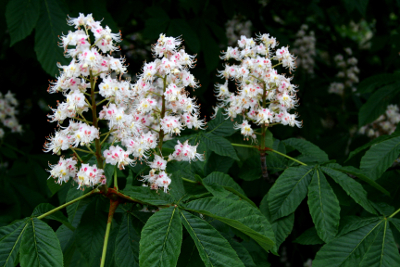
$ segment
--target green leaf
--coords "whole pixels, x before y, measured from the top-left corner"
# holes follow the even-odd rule
[[[268,193],[268,198],[269,210],[272,215],[272,219],[275,220],[293,213],[300,204],[307,194],[307,188],[312,178],[313,170],[313,166],[299,166],[297,167],[291,167],[285,170],[279,177]]]
[[[22,237],[20,251],[20,260],[21,266],[27,266],[31,267],[40,266],[50,266],[54,267],[59,266],[63,267],[63,256],[60,245],[59,241],[55,233],[51,227],[42,221],[36,218],[33,218],[28,221],[26,229]]]
[[[359,147],[350,153],[348,157],[345,162],[346,162],[359,153],[375,144],[377,144],[382,142],[392,137],[392,136],[387,135],[383,135],[374,139],[366,144]]]
[[[350,197],[357,203],[370,213],[377,215],[375,210],[367,198],[367,193],[362,186],[362,185],[357,182],[351,178],[347,175],[339,171],[330,168],[330,166],[336,166],[339,164],[330,164],[321,167],[321,170],[332,178],[335,182],[339,184]]]
[[[210,183],[215,183],[225,187],[225,186],[230,187],[234,189],[238,192],[243,195],[245,195],[245,193],[239,185],[228,175],[221,172],[213,172],[203,179],[203,183],[212,184]]]
[[[322,150],[317,146],[310,142],[303,139],[294,138],[290,138],[282,141],[286,146],[290,146],[297,150],[308,160],[310,160],[318,162],[325,162],[329,161],[328,155]]]
[[[125,212],[123,216],[119,231],[116,238],[115,257],[115,261],[117,265],[122,267],[127,266],[139,266],[139,243],[140,237],[135,228],[133,220],[137,220],[129,212]]]
[[[365,173],[358,169],[352,166],[346,166],[338,167],[341,165],[336,164],[334,165],[330,165],[330,168],[337,170],[341,172],[353,175],[357,177],[365,182],[369,184],[378,190],[387,195],[390,196],[390,193],[377,183],[373,180],[366,176]]]
[[[399,76],[395,74],[385,73],[381,74],[380,74],[369,77],[361,81],[357,86],[357,92],[361,93],[362,94],[367,93],[371,93],[378,87],[392,83],[398,80],[399,80]]]
[[[322,240],[320,238],[315,227],[311,227],[304,232],[298,237],[293,241],[293,243],[297,243],[303,245],[318,245],[326,243]]]
[[[396,229],[400,232],[400,219],[394,218],[389,218],[389,221],[394,225]]]
[[[203,134],[201,137],[201,142],[204,142],[207,147],[207,149],[209,149],[219,155],[223,156],[227,156],[232,158],[235,160],[239,161],[239,158],[238,158],[234,149],[230,142],[224,138],[213,134],[214,133],[206,133],[208,134]]]
[[[43,69],[50,75],[54,76],[58,73],[58,69],[55,63],[60,62],[62,66],[68,64],[69,61],[65,58],[63,49],[58,46],[59,38],[57,37],[63,33],[67,34],[69,28],[66,23],[67,13],[63,8],[64,4],[61,0],[42,0],[40,15],[35,30],[35,45],[34,49],[36,53],[38,61],[39,61]]]
[[[259,210],[255,208],[245,201],[228,199],[224,198],[210,197],[212,198],[203,198],[192,201],[187,204],[187,209],[193,211],[200,213],[219,220],[242,232],[255,240],[261,247],[267,251],[273,248],[275,240],[274,234],[271,226],[267,219],[263,216]]]
[[[352,231],[342,236],[337,237],[329,243],[323,246],[317,254],[315,259],[313,262],[313,266],[317,267],[322,266],[328,266],[332,267],[339,266],[359,266],[363,267],[378,266],[400,266],[400,256],[394,240],[393,235],[386,218],[379,218],[377,217],[375,222],[370,223],[362,227]]]
[[[400,136],[393,138],[384,141],[378,144],[373,145],[365,154],[362,158],[360,164],[360,169],[370,177],[374,180],[378,179],[388,168],[392,166],[393,162],[397,159],[400,153]]]
[[[339,202],[337,198],[325,177],[321,170],[318,167],[314,172],[311,182],[308,187],[308,201],[307,201],[313,221],[317,230],[317,232],[320,238],[327,243],[335,237],[338,231],[339,222],[340,218],[340,209]]]
[[[61,211],[57,211],[45,217],[46,219],[50,219],[55,220],[63,224],[72,230],[76,230],[75,229],[68,220],[65,216]],[[48,203],[41,203],[36,207],[32,213],[33,214],[31,215],[36,217],[41,215],[51,210],[55,209],[56,208],[52,205]]]
[[[247,249],[240,243],[233,238],[229,236],[224,236],[231,246],[233,248],[240,259],[246,267],[256,267],[256,265],[253,260],[253,259]]]
[[[224,172],[222,173],[227,173],[232,166],[235,161],[230,157],[220,156],[213,152],[211,152],[206,154],[206,163],[204,168],[204,172],[205,174],[209,174],[215,171]],[[200,174],[199,174],[201,176],[205,176]]]
[[[218,44],[214,38],[213,38],[211,33],[206,26],[207,25],[201,24],[198,30],[199,32],[199,36],[201,44],[202,50],[204,53],[204,58],[206,66],[208,72],[210,72],[215,69],[216,69],[219,61],[219,57],[220,51]]]
[[[256,180],[260,178],[262,174],[261,167],[260,155],[258,154],[257,154],[252,156],[243,162],[243,166],[240,169],[238,175],[239,178],[246,181],[251,181]]]
[[[206,266],[240,266],[244,267],[243,263],[239,258],[235,251],[224,237],[213,227],[205,221],[197,217],[186,211],[180,211],[181,216],[181,220],[186,229],[189,233],[195,243],[201,258]]]
[[[177,265],[177,267],[188,267],[186,266],[195,267],[204,267],[204,264],[198,252],[195,244],[193,240],[189,235],[183,242],[182,245],[182,250]]]
[[[27,223],[29,219],[20,220],[15,222],[11,224],[0,228],[0,266],[5,267],[14,267],[14,262],[17,257],[18,252],[20,247],[20,241],[27,227]]]
[[[49,188],[51,195],[50,193],[50,197],[52,196],[60,190],[65,184],[61,185],[55,182],[55,179],[50,179],[52,178],[48,179],[47,180],[47,187]]]
[[[388,104],[392,101],[393,97],[399,93],[400,91],[399,89],[400,83],[393,84],[387,85],[378,90],[370,96],[365,104],[360,108],[358,116],[359,124],[359,128],[367,124],[372,122],[385,112]]]
[[[168,208],[162,209],[149,218],[142,231],[141,236],[140,244],[139,263],[141,267],[152,266],[176,266],[181,249],[182,239],[182,226],[177,207],[170,207]]]
[[[292,231],[294,224],[294,213],[291,213],[290,215],[283,217],[272,222],[271,225],[275,235],[276,243],[275,241],[276,246],[275,248],[276,252],[278,251],[280,246],[285,240]],[[268,199],[268,194],[263,197],[263,198],[260,204],[260,210],[263,215],[269,220],[267,221],[272,221],[272,217],[270,211],[269,212]]]
[[[89,266],[91,266],[95,262],[100,262],[100,258],[105,235],[107,219],[107,214],[102,210],[106,210],[107,204],[106,200],[102,199],[102,196],[98,196],[90,203],[82,216],[81,221],[76,230],[76,243],[79,250],[82,254]]]
[[[229,119],[224,118],[223,112],[223,108],[219,108],[215,117],[216,118],[212,120],[207,123],[208,129],[211,132],[216,135],[225,137],[227,136],[231,136],[236,131],[233,127],[233,122]]]
[[[356,8],[357,8],[361,15],[365,17],[366,15],[366,11],[369,0],[356,0],[355,3]]]
[[[40,0],[12,0],[7,3],[5,17],[6,15],[7,26],[10,34],[11,40],[10,46],[14,45],[17,42],[27,37],[32,31],[35,26],[40,14]]]
[[[152,190],[148,187],[138,186],[134,186],[120,192],[124,194],[135,200],[144,204],[148,204],[157,206],[158,205],[166,205],[170,204],[174,202],[173,198],[168,194],[164,193],[163,191],[159,190],[158,191]]]
[[[182,38],[190,50],[195,53],[198,53],[200,49],[200,42],[198,38],[196,33],[186,21],[187,20],[181,19],[172,19],[169,24],[167,32],[167,36],[172,36],[177,37],[182,35]]]
[[[77,211],[80,207],[82,202],[82,200],[80,200],[66,207],[66,209],[68,216],[69,221],[72,222]],[[76,187],[72,186],[67,193],[66,202],[68,202],[81,196],[85,193],[84,192],[75,188]]]
[[[0,151],[6,158],[13,159],[13,160],[18,159],[18,155],[10,148],[8,147],[2,146],[0,150]]]

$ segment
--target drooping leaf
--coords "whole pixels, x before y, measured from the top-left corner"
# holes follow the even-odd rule
[[[251,240],[241,242],[241,244],[245,247],[252,257],[253,260],[257,267],[270,267],[271,265],[268,261],[268,254],[263,252],[263,250],[257,243],[250,239]]]
[[[189,266],[194,267],[204,267],[204,264],[199,254],[195,244],[191,236],[189,236],[183,241],[182,246],[182,250],[177,265],[177,267],[185,267]]]
[[[14,262],[17,256],[21,243],[21,239],[28,225],[29,219],[20,220],[15,222],[11,224],[0,228],[0,266],[5,267],[14,267]]]
[[[330,165],[330,168],[337,170],[344,173],[353,175],[357,177],[365,182],[369,184],[378,190],[387,195],[390,196],[390,193],[380,185],[373,180],[366,176],[366,174],[360,170],[352,166],[341,166],[337,164],[333,165]]]
[[[58,69],[55,63],[60,62],[62,66],[68,64],[69,61],[65,58],[63,49],[58,46],[59,39],[58,36],[62,34],[67,34],[69,29],[66,23],[67,13],[64,7],[64,3],[60,0],[42,0],[40,15],[35,30],[35,50],[38,60],[45,71],[52,76],[58,75]]]
[[[394,240],[392,232],[388,224],[388,219],[376,217],[376,221],[361,227],[336,238],[321,248],[313,262],[313,266],[317,267],[321,266],[360,266],[364,267],[377,266],[400,266],[400,256]]]
[[[268,194],[263,197],[263,198],[260,204],[260,210],[263,215],[271,222],[272,229],[273,229],[276,241],[276,248],[275,246],[276,252],[278,251],[280,246],[285,240],[292,231],[294,224],[294,213],[291,214],[273,221],[272,218],[271,214],[269,210],[268,199]]]
[[[393,163],[398,157],[400,153],[400,136],[399,136],[384,141],[380,143],[373,145],[365,154],[361,159],[360,168],[364,173],[368,174],[369,177],[374,180],[378,179]]]
[[[245,193],[241,187],[228,175],[221,172],[213,172],[203,179],[203,182],[208,183],[215,183],[225,187],[226,186],[231,187],[241,194],[244,195],[245,195]]]
[[[123,216],[121,224],[116,238],[115,255],[115,261],[117,265],[122,267],[125,266],[139,266],[139,243],[140,237],[135,228],[133,220],[137,220],[132,215],[126,212]]]
[[[215,171],[219,172],[228,173],[229,170],[232,166],[235,161],[230,157],[222,156],[219,155],[213,152],[210,152],[206,154],[206,163],[204,167],[204,174],[208,175],[213,172]],[[199,174],[201,176],[205,176],[200,174]]]
[[[298,167],[291,167],[285,170],[279,177],[268,193],[268,198],[269,210],[272,215],[272,219],[275,220],[293,213],[300,204],[307,194],[307,188],[311,180],[313,173],[313,166],[300,166]]]
[[[359,147],[350,153],[348,157],[345,162],[346,162],[359,153],[372,146],[372,145],[380,143],[392,137],[388,135],[383,135],[374,139],[366,144]]]
[[[82,217],[81,221],[76,230],[76,244],[80,252],[86,260],[86,261],[90,267],[94,262],[100,262],[101,253],[103,245],[105,232],[106,231],[107,215],[105,211],[104,211],[107,207],[107,201],[103,199],[99,196],[92,200],[86,209]]]
[[[52,266],[56,267],[59,266],[63,267],[63,256],[60,244],[58,239],[55,233],[51,227],[42,221],[36,218],[31,218],[28,222],[26,228],[22,237],[20,251],[20,260],[21,266],[39,267],[44,266]]]
[[[186,211],[182,210],[180,212],[181,216],[181,220],[186,229],[189,233],[195,243],[201,258],[206,266],[240,266],[244,267],[243,263],[239,258],[235,251],[224,237],[213,227],[205,221],[197,217]]]
[[[292,242],[297,243],[303,245],[317,245],[326,243],[322,240],[320,238],[315,227],[311,227],[304,232]]]
[[[233,147],[229,141],[224,138],[220,136],[215,135],[212,133],[206,133],[208,134],[203,134],[201,137],[201,142],[204,142],[207,148],[219,155],[223,156],[227,156],[232,158],[235,160],[239,160]]]
[[[366,103],[360,108],[358,116],[359,124],[359,128],[367,124],[372,122],[385,112],[387,106],[393,98],[393,97],[399,93],[399,89],[400,83],[393,83],[395,84],[390,84],[383,87],[379,89],[369,97]]]
[[[67,226],[69,229],[74,230],[76,230],[75,229],[68,220],[65,216],[61,211],[57,211],[45,217],[46,219],[50,219],[58,221],[63,224]],[[48,203],[41,203],[36,207],[32,213],[32,216],[39,216],[53,209],[55,209],[55,207]]]
[[[144,227],[141,234],[139,260],[139,265],[144,267],[149,266],[176,266],[180,252],[182,241],[182,226],[177,207],[172,206],[168,208],[162,209],[149,218]]]
[[[332,178],[335,182],[339,184],[350,197],[354,199],[354,201],[364,208],[364,209],[373,214],[377,215],[375,210],[367,198],[367,193],[362,186],[362,185],[357,182],[351,178],[347,175],[339,171],[330,168],[330,166],[336,166],[339,164],[330,164],[321,167],[321,170]]]
[[[286,146],[290,146],[299,151],[303,156],[309,160],[311,160],[317,162],[325,162],[329,161],[328,155],[322,150],[317,146],[310,142],[303,139],[294,138],[290,138],[282,141],[285,145]]]
[[[206,129],[216,135],[226,137],[226,136],[230,136],[236,131],[233,127],[233,123],[230,119],[226,119],[223,114],[223,109],[219,108],[221,109],[218,109],[216,117],[212,120],[207,123],[208,128]]]
[[[218,60],[219,52],[219,48],[218,44],[214,38],[213,39],[212,35],[206,25],[202,24],[201,24],[198,30],[200,40],[201,44],[202,50],[204,53],[204,58],[207,70],[209,72],[217,67],[219,59]]]
[[[238,175],[240,179],[242,179],[246,181],[251,181],[256,180],[260,178],[262,174],[260,156],[261,155],[257,154],[252,156],[243,162],[243,166],[241,168]]]
[[[318,168],[315,169],[312,179],[308,187],[308,201],[307,201],[310,211],[311,216],[315,225],[317,232],[320,238],[327,243],[335,237],[337,233],[339,224],[340,216],[340,209],[339,202],[336,196],[325,177],[322,171]]]
[[[398,76],[393,74],[388,73],[384,73],[382,74],[378,74],[367,78],[361,81],[357,86],[357,92],[362,93],[360,94],[367,93],[371,93],[377,88],[384,85],[397,81],[399,78]]]
[[[271,226],[266,217],[262,215],[260,211],[245,201],[241,200],[236,200],[224,198],[210,197],[212,198],[203,198],[192,201],[187,204],[187,209],[217,219],[251,237],[267,251],[273,248],[275,240],[274,234]]]
[[[156,205],[165,205],[170,204],[174,202],[173,198],[169,195],[160,190],[158,192],[154,190],[152,190],[148,187],[137,186],[133,186],[124,191],[123,189],[123,194],[124,194],[130,197],[135,200],[137,200],[145,204]]]
[[[10,46],[14,45],[14,44],[28,36],[32,31],[35,26],[40,14],[40,0],[13,0],[8,2],[5,15],[6,16],[7,26],[10,33],[11,41]]]

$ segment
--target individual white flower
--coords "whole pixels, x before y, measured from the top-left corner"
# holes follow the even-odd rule
[[[74,178],[77,172],[77,167],[76,169],[77,162],[75,159],[71,158],[66,159],[62,158],[61,157],[58,163],[58,164],[53,165],[49,165],[51,168],[50,173],[50,177],[53,177],[54,179],[58,179],[57,182],[58,184],[62,184],[62,182],[68,182],[70,178]]]
[[[127,153],[124,149],[119,146],[109,146],[111,147],[103,152],[103,153],[106,163],[108,163],[112,165],[117,165],[119,169],[124,169],[124,166],[128,165],[132,165],[134,161],[133,160],[129,158],[129,153]]]

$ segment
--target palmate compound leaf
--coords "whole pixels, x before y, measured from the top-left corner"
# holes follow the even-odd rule
[[[273,221],[293,213],[300,204],[307,194],[307,188],[311,180],[313,174],[314,166],[299,166],[297,167],[291,167],[287,169],[281,174],[272,187],[269,192],[267,197],[271,218]]]
[[[307,202],[309,207],[310,213],[316,228],[318,235],[323,241],[328,242],[333,239],[336,235],[338,231],[339,222],[340,218],[340,209],[339,202],[336,196],[323,173],[319,168],[315,168],[312,179],[308,187],[308,198]]]
[[[362,185],[357,182],[351,178],[347,175],[339,171],[335,170],[329,167],[341,166],[337,164],[329,164],[320,168],[326,174],[332,178],[335,182],[339,184],[350,197],[354,199],[354,201],[364,208],[367,211],[373,214],[377,215],[377,213],[367,198],[367,193],[362,186]]]
[[[28,220],[27,226],[22,237],[20,251],[20,262],[21,266],[25,267],[52,267],[63,266],[63,256],[60,244],[58,239],[55,233],[51,227],[44,222],[36,218],[32,218]]]
[[[134,224],[133,220],[138,220],[134,216],[127,212],[125,212],[122,219],[118,233],[116,238],[115,257],[115,261],[117,265],[122,267],[127,266],[139,266],[139,243],[140,237],[138,232],[137,234]]]
[[[379,178],[393,163],[398,157],[400,153],[400,136],[399,136],[384,141],[380,143],[371,146],[371,147],[365,154],[362,158],[360,164],[360,169],[372,179],[375,180]]]
[[[315,259],[313,262],[313,267],[334,267],[338,266],[345,267],[354,267],[352,266],[368,267],[375,266],[386,267],[400,266],[400,256],[389,225],[388,218],[376,217],[376,220],[371,221],[367,224],[353,230],[347,233],[337,237],[327,244],[323,246],[317,254]],[[370,220],[370,218],[366,218],[366,220]]]
[[[21,242],[20,242],[23,235],[27,227],[27,223],[30,219],[26,219],[17,221],[9,225],[0,228],[0,267],[14,267],[14,262],[17,256],[20,246]]]
[[[181,249],[182,239],[182,226],[179,214],[178,208],[174,206],[162,209],[149,218],[144,227],[141,234],[139,260],[139,265],[142,267],[150,266],[148,267],[161,266],[167,267],[172,266],[176,266]]]
[[[188,203],[186,209],[192,211],[214,218],[238,230],[252,238],[265,250],[268,251],[274,247],[275,241],[274,233],[270,224],[266,218],[259,210],[243,200],[239,200],[215,197],[209,197],[207,198],[198,199]]]
[[[186,211],[180,211],[181,217],[181,221],[192,238],[196,246],[200,256],[207,267],[212,266],[232,266],[245,267],[239,258],[235,251],[224,237],[213,227],[210,224],[196,216]]]

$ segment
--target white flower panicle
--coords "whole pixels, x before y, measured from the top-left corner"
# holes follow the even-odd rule
[[[222,58],[226,60],[233,59],[240,62],[239,66],[226,64],[225,69],[219,72],[220,77],[226,78],[225,84],[217,84],[215,91],[217,97],[220,102],[219,106],[225,108],[226,115],[232,119],[236,118],[238,115],[243,116],[244,120],[242,124],[236,124],[234,128],[240,130],[245,139],[256,138],[255,134],[251,127],[250,122],[259,125],[272,126],[270,125],[279,124],[301,127],[301,122],[296,120],[297,115],[288,112],[299,104],[296,95],[296,86],[291,83],[291,78],[278,73],[276,66],[280,65],[292,72],[295,68],[295,59],[286,46],[274,50],[277,45],[276,39],[268,34],[261,34],[256,40],[242,36],[238,43],[238,47],[228,47],[227,51],[223,54]],[[228,91],[228,79],[235,80],[238,88],[236,94]],[[272,60],[278,60],[276,65],[272,67]]]
[[[143,71],[134,85],[121,79],[126,72],[123,59],[117,59],[106,53],[117,50],[115,43],[121,41],[120,34],[113,34],[108,26],[102,27],[99,21],[95,21],[91,14],[87,15],[80,14],[78,18],[69,18],[68,24],[75,27],[75,31],[61,37],[61,46],[66,50],[66,56],[71,57],[71,62],[65,66],[59,65],[61,72],[57,80],[50,84],[49,93],[62,92],[66,100],[58,105],[48,117],[51,122],[57,122],[59,128],[53,136],[48,137],[44,147],[45,151],[60,155],[62,151],[70,149],[74,152],[76,158],[67,160],[60,159],[59,164],[51,165],[51,176],[57,178],[58,183],[65,182],[72,178],[81,188],[105,183],[104,168],[107,163],[122,169],[129,165],[133,166],[138,161],[147,161],[152,169],[149,175],[142,178],[154,189],[162,188],[167,192],[171,181],[166,172],[167,161],[162,158],[161,153],[162,142],[180,134],[183,129],[188,128],[202,129],[206,124],[199,117],[199,108],[184,88],[188,86],[194,88],[198,87],[196,80],[189,70],[194,66],[195,58],[180,48],[181,40],[161,34],[157,42],[153,47],[153,52],[156,59],[152,62],[144,64]],[[76,150],[95,154],[99,166],[84,164]],[[185,156],[189,161],[200,157],[195,148],[185,143]],[[105,121],[109,132],[100,133],[98,121]],[[109,136],[112,143],[103,153],[99,151]],[[83,114],[92,110],[93,121],[87,120],[90,116]],[[67,119],[71,119],[67,128],[60,125]],[[67,169],[66,164],[72,165],[71,170]],[[153,154],[153,161],[148,161]],[[100,95],[105,99],[99,100]],[[183,160],[182,156],[176,160]],[[156,151],[157,146],[160,151]]]
[[[315,49],[316,40],[315,35],[313,31],[307,33],[308,25],[303,24],[300,28],[296,35],[296,39],[294,43],[294,49],[292,50],[294,54],[298,55],[296,59],[296,64],[298,68],[302,69],[309,74],[314,74],[314,58],[316,54],[316,47]]]
[[[350,57],[352,54],[352,50],[349,48],[345,48],[345,51],[348,57],[346,61],[344,56],[339,54],[335,56],[334,60],[336,65],[340,69],[336,76],[339,80],[336,82],[334,82],[329,85],[328,92],[336,94],[343,96],[346,88],[350,88],[352,92],[356,92],[356,88],[354,85],[359,82],[358,73],[359,75],[359,70],[357,66],[358,60],[354,57]]]
[[[388,105],[386,112],[373,122],[364,126],[359,129],[359,133],[362,134],[366,134],[369,138],[374,138],[378,137],[382,135],[389,135],[393,133],[396,129],[397,124],[400,122],[400,114],[398,105]]]
[[[23,130],[16,116],[18,114],[18,110],[16,109],[18,105],[18,102],[13,94],[9,91],[4,95],[0,92],[0,120],[4,126],[6,128],[0,128],[0,138],[3,138],[5,133],[4,129],[9,129],[12,133],[16,132],[21,134]]]

